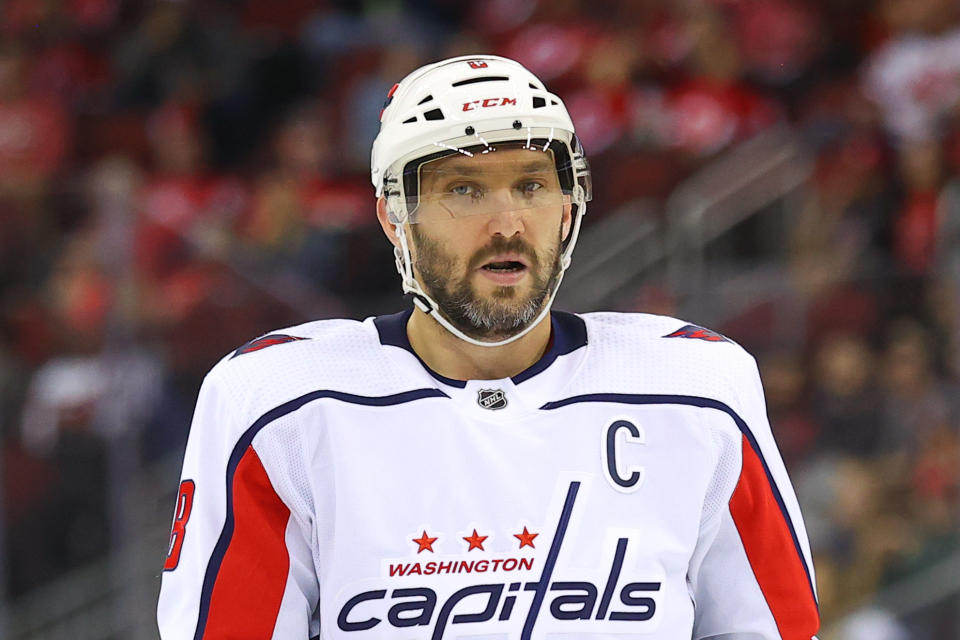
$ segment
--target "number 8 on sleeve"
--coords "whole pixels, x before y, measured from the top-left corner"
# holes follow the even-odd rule
[[[191,514],[195,485],[193,480],[184,480],[180,484],[168,550],[168,554],[164,566],[164,571],[171,571],[176,569],[179,563],[180,555],[184,540],[186,527]]]

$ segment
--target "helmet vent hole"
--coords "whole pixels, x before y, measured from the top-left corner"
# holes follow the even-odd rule
[[[533,99],[533,108],[541,108],[546,106],[546,101],[544,98],[535,96]]]
[[[507,81],[510,79],[505,76],[488,76],[484,77],[472,78],[452,83],[451,87],[458,87],[477,83],[497,81]]]
[[[402,123],[405,124],[416,122],[417,120],[416,116],[409,118],[408,119],[403,121]]]
[[[552,100],[551,101],[551,105],[557,105],[558,103],[556,101]]]
[[[433,109],[423,114],[424,119],[430,121],[443,120],[444,118],[443,112],[439,109]]]
[[[422,105],[433,100],[433,96],[432,95],[428,95],[422,99],[418,104],[418,105]]]

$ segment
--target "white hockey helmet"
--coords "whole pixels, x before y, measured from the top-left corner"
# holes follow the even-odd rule
[[[373,144],[371,156],[371,179],[378,195],[385,198],[390,221],[395,225],[400,245],[395,251],[397,268],[402,278],[404,292],[412,295],[416,305],[459,338],[481,346],[498,346],[516,340],[539,323],[549,310],[576,242],[582,217],[592,196],[590,171],[571,119],[561,99],[548,91],[534,74],[515,61],[493,55],[477,55],[452,58],[424,66],[412,72],[390,90],[382,111],[380,131]],[[418,222],[417,213],[421,198],[420,180],[422,168],[432,161],[457,154],[469,156],[517,147],[548,153],[555,167],[561,190],[572,208],[573,224],[561,253],[561,271],[540,315],[523,330],[505,340],[490,343],[474,339],[453,326],[438,310],[438,306],[424,291],[414,276],[404,225]]]

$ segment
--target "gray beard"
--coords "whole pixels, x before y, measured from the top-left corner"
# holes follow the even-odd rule
[[[559,277],[560,271],[560,239],[542,262],[526,241],[518,237],[508,240],[498,235],[485,247],[474,254],[468,264],[467,273],[458,281],[452,282],[450,278],[456,267],[456,260],[436,242],[420,232],[416,225],[411,225],[411,236],[416,244],[417,256],[413,266],[425,291],[437,304],[440,312],[459,330],[475,339],[496,340],[508,338],[528,327],[542,310]],[[519,253],[528,259],[533,280],[531,290],[524,300],[517,300],[518,294],[514,287],[495,287],[491,299],[481,299],[470,282],[471,273],[487,258],[498,253]]]

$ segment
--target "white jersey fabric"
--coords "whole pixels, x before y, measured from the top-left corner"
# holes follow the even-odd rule
[[[191,429],[157,613],[162,639],[542,639],[811,639],[819,626],[812,563],[798,505],[769,428],[755,361],[741,347],[717,334],[672,318],[638,314],[552,312],[551,346],[538,363],[512,379],[456,381],[431,372],[413,352],[405,335],[410,311],[363,321],[315,321],[255,340],[219,362],[204,380]]]

